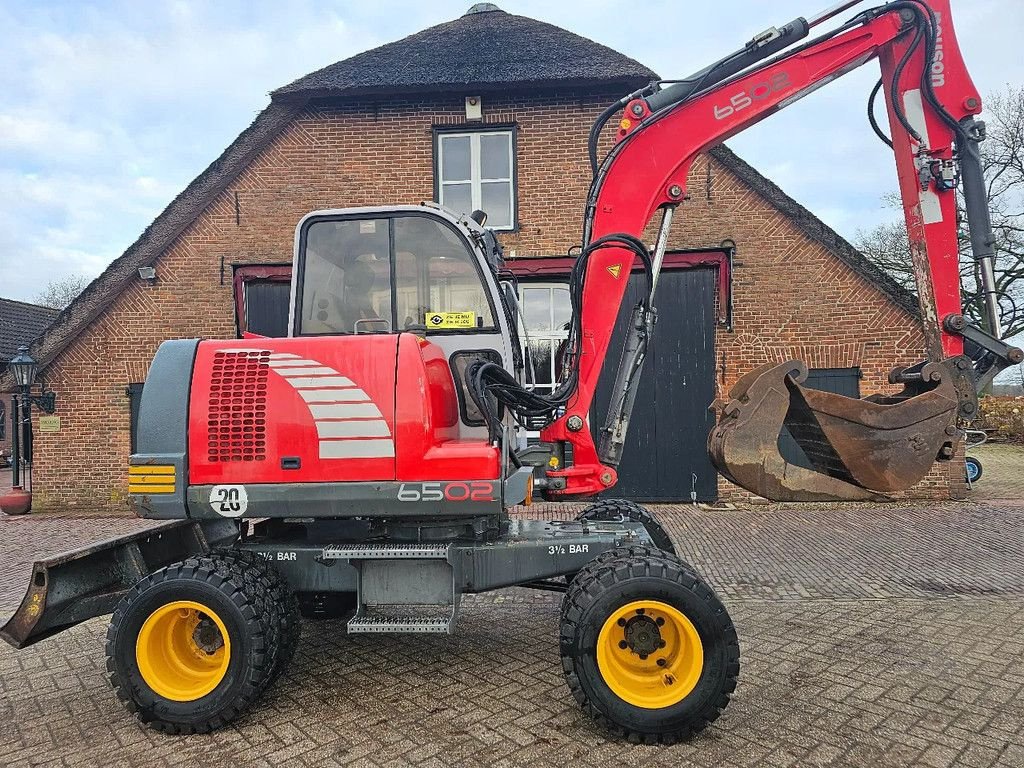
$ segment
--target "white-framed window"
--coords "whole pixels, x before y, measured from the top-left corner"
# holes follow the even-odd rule
[[[524,347],[529,349],[529,359],[532,364],[532,371],[528,370],[525,377],[528,388],[543,392],[550,392],[557,377],[556,367],[559,356],[559,349],[568,337],[568,330],[571,317],[571,303],[567,283],[523,283],[519,286],[523,318],[520,324],[520,336]]]
[[[487,213],[487,226],[497,230],[512,230],[515,226],[514,142],[512,129],[493,131],[437,132],[437,182],[438,202],[453,211],[466,215],[479,208]]]

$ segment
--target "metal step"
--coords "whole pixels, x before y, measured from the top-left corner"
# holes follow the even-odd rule
[[[348,621],[347,630],[349,634],[388,633],[415,634],[452,634],[456,612],[454,606],[443,615],[407,615],[364,613],[359,612]]]
[[[447,559],[449,544],[421,544],[371,543],[369,544],[352,544],[330,545],[323,549],[323,559],[366,560],[397,559]]]

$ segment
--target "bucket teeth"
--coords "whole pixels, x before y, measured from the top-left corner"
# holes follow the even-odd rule
[[[877,500],[910,487],[924,478],[937,458],[949,458],[958,402],[953,376],[944,363],[925,364],[897,396],[857,399],[804,387],[808,369],[801,361],[791,360],[779,365],[765,365],[743,376],[730,391],[730,400],[721,409],[719,422],[709,437],[709,453],[717,469],[732,482],[763,497],[777,501]],[[779,454],[778,439],[784,425],[804,451],[814,470],[792,465]]]

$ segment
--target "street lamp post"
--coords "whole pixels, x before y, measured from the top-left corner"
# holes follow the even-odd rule
[[[17,393],[12,394],[11,407],[11,422],[12,434],[11,439],[12,453],[11,457],[12,467],[12,487],[16,488],[20,486],[20,447],[21,417],[20,404]]]
[[[0,499],[0,505],[6,514],[23,514],[31,508],[31,479],[32,445],[31,405],[35,405],[48,414],[55,410],[55,393],[44,390],[40,397],[30,394],[38,372],[38,364],[29,354],[28,346],[19,346],[17,354],[8,363],[8,368],[14,379],[18,391],[12,395],[12,487],[12,492]],[[24,461],[24,479],[30,488],[23,488],[22,465]]]

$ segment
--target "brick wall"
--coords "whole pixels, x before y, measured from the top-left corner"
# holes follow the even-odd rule
[[[419,202],[433,196],[432,125],[459,123],[463,107],[461,96],[430,103],[398,102],[309,107],[257,156],[247,169],[167,248],[156,264],[158,278],[152,285],[135,280],[56,359],[44,374],[50,387],[57,391],[61,433],[39,434],[36,444],[36,509],[95,506],[124,511],[126,458],[129,452],[129,405],[125,385],[142,381],[158,344],[167,338],[235,336],[230,265],[290,261],[295,224],[309,211],[322,208]],[[911,317],[800,231],[720,164],[704,157],[694,165],[690,199],[683,206],[673,246],[715,246],[728,237],[737,243],[733,333],[719,331],[716,345],[725,370],[717,382],[721,397],[743,371],[767,361],[801,356],[813,367],[861,366],[865,393],[886,389],[885,376],[892,365],[919,359],[923,340]],[[507,250],[522,256],[560,255],[578,241],[589,174],[585,137],[595,115],[618,94],[578,93],[541,101],[518,97],[484,96],[485,121],[518,125],[518,231],[501,236]],[[949,496],[950,487],[941,469],[927,479],[918,492],[930,496]]]

